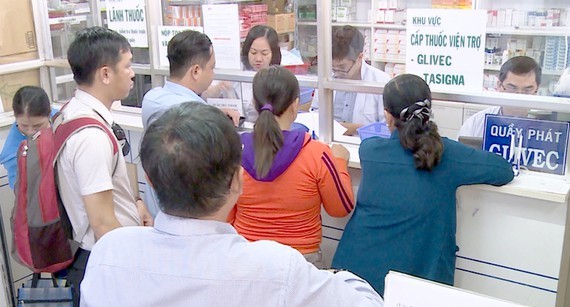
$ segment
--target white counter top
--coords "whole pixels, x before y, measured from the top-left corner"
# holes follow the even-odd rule
[[[504,186],[498,187],[487,185],[474,185],[472,186],[480,189],[524,197],[544,200],[562,203],[566,201],[567,194],[570,190],[570,183],[562,176],[553,175],[527,171],[522,171],[512,182]],[[359,150],[359,146],[357,145],[342,143],[348,150],[350,154],[350,158],[348,166],[352,168],[360,169]]]
[[[570,183],[566,181],[564,177],[524,171],[510,183],[501,187],[496,187],[488,185],[478,185],[472,186],[480,189],[524,197],[544,200],[556,202],[565,202],[567,195],[570,190]],[[113,110],[113,114],[116,122],[127,130],[143,132],[142,122],[140,116],[141,108],[127,107],[121,107]],[[360,143],[359,137],[341,136],[336,136],[337,143],[341,143],[347,148],[350,153],[349,168],[360,169],[360,163],[358,151],[359,145],[349,143]],[[13,114],[10,112],[0,114],[0,127],[11,125],[14,120]],[[252,128],[251,124],[247,127]]]

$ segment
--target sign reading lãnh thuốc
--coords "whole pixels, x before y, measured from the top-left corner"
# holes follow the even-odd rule
[[[145,6],[145,0],[107,0],[106,3],[108,27],[126,37],[132,47],[148,48],[148,39]]]
[[[478,93],[482,92],[482,86],[484,63],[486,12],[481,10],[462,10],[414,9],[407,9],[406,42],[406,72],[420,76],[425,80],[432,90],[443,92]]]
[[[560,175],[564,175],[566,167],[566,163],[569,133],[569,124],[565,122],[548,121],[487,114],[485,121],[485,128],[483,144],[483,149],[498,154],[512,163],[517,159],[517,154],[520,161],[520,165],[530,170]]]

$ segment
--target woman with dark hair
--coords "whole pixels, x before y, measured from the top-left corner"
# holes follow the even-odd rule
[[[271,65],[280,65],[281,61],[281,53],[279,45],[278,35],[274,29],[265,25],[256,25],[250,29],[242,46],[241,55],[242,63],[245,70],[257,71]]]
[[[31,137],[40,130],[50,124],[51,107],[49,98],[46,93],[42,88],[34,86],[24,86],[15,93],[13,100],[12,107],[16,121],[9,132],[0,156],[0,162],[6,169],[8,173],[9,185],[13,190],[16,179],[17,171],[17,159],[16,155],[20,144],[26,137]]]
[[[430,120],[432,98],[430,89],[421,77],[405,73],[388,82],[383,91],[384,113],[388,127],[392,133],[390,139],[372,138],[363,141],[359,149],[362,176],[356,209],[345,229],[332,263],[333,268],[347,269],[367,280],[382,295],[384,291],[384,279],[389,269],[452,285],[454,278],[456,244],[455,240],[456,222],[456,191],[459,186],[473,184],[503,185],[513,180],[513,172],[510,164],[500,156],[492,153],[473,149],[439,135],[436,124]]]
[[[253,80],[253,101],[259,116],[254,127],[253,133],[242,133],[243,152],[242,165],[245,170],[243,193],[238,200],[235,209],[229,216],[229,220],[240,234],[251,241],[267,239],[291,246],[303,254],[306,259],[320,268],[324,267],[320,250],[322,234],[321,225],[321,202],[329,215],[336,217],[342,217],[348,215],[354,207],[354,198],[347,168],[349,153],[342,145],[328,146],[320,141],[312,140],[307,132],[300,130],[291,130],[291,126],[296,118],[299,104],[299,86],[296,77],[285,68],[274,66],[258,70]]]
[[[279,45],[279,41],[277,33],[273,28],[265,25],[256,25],[249,30],[241,49],[241,58],[243,69],[250,71],[256,71],[274,65],[280,65],[282,56]],[[203,99],[218,97],[238,99],[242,99],[246,121],[254,122],[257,117],[257,113],[252,104],[252,87],[251,83],[243,82],[232,82],[223,81],[211,86],[202,96]]]

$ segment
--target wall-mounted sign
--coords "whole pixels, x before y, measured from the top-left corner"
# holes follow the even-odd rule
[[[183,31],[190,30],[198,31],[199,32],[203,32],[203,27],[179,26],[158,26],[159,58],[159,65],[165,67],[169,67],[169,62],[167,56],[167,49],[169,41],[177,34]]]
[[[407,9],[406,44],[406,72],[423,77],[432,90],[444,92],[482,92],[486,22],[486,11],[478,10]]]
[[[566,122],[560,122],[511,117],[487,114],[485,121],[485,128],[483,144],[484,150],[499,154],[512,163],[517,160],[520,160],[520,165],[530,170],[561,175],[565,174],[569,132],[569,124]]]
[[[106,0],[108,28],[116,31],[126,37],[132,47],[148,48],[148,35],[144,0]]]

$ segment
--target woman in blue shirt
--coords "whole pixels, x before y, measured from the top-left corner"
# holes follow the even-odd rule
[[[512,166],[497,154],[473,149],[438,135],[436,124],[430,121],[431,107],[431,91],[423,79],[412,74],[404,74],[393,79],[385,86],[383,94],[384,112],[391,135],[390,139],[372,138],[363,141],[359,151],[362,170],[362,179],[357,198],[356,209],[346,227],[333,260],[332,267],[351,271],[367,280],[380,294],[384,294],[384,279],[389,269],[452,285],[454,281],[456,242],[456,190],[460,185],[481,184],[504,185],[513,179]]]
[[[12,126],[0,154],[0,163],[6,168],[10,187],[14,189],[17,173],[17,153],[20,143],[27,137],[31,137],[38,131],[50,124],[50,115],[51,111],[50,100],[46,93],[42,88],[34,86],[24,86],[17,91],[14,96],[12,106],[16,121]]]

